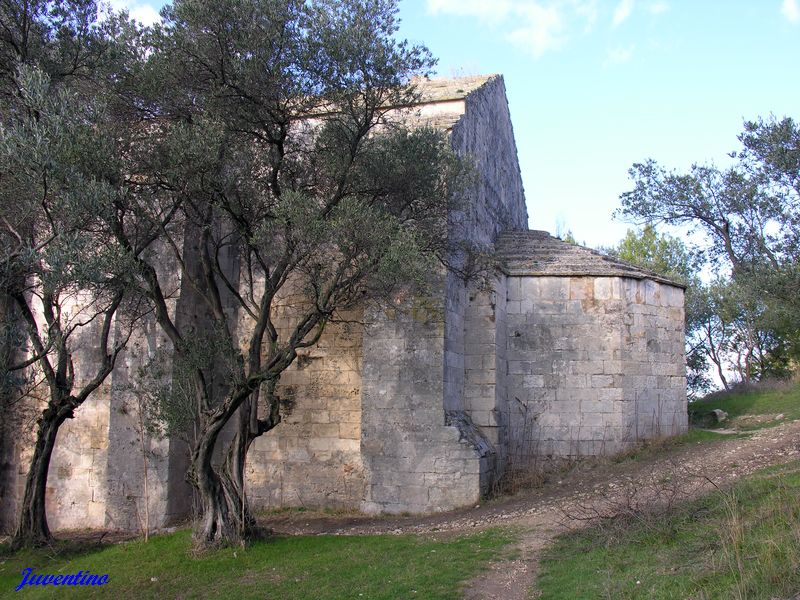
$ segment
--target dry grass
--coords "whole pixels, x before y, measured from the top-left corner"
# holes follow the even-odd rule
[[[768,469],[729,488],[719,489],[697,501],[677,502],[669,497],[669,481],[653,482],[664,487],[666,499],[661,503],[633,502],[629,496],[616,497],[613,519],[597,513],[589,515],[597,524],[590,529],[562,537],[549,550],[543,561],[539,584],[543,598],[576,600],[583,598],[729,600],[769,600],[789,597],[800,589],[800,462],[786,466]],[[620,510],[625,501],[629,510]],[[651,495],[640,492],[642,498]]]

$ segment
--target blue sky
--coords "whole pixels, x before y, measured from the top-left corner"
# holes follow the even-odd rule
[[[626,172],[632,164],[652,157],[665,166],[684,169],[694,162],[725,162],[727,153],[737,148],[743,120],[770,115],[800,117],[800,0],[406,0],[400,2],[401,37],[427,45],[439,60],[437,71],[442,76],[502,73],[505,79],[532,228],[552,231],[571,229],[578,240],[591,246],[615,244],[630,226],[611,219],[620,194],[632,187]],[[163,2],[113,0],[115,8],[127,6],[134,18],[151,23]]]

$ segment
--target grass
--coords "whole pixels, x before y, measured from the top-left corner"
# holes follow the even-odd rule
[[[731,391],[717,392],[689,404],[689,429],[686,434],[665,438],[660,438],[646,441],[632,450],[613,456],[612,461],[618,463],[641,460],[661,453],[670,449],[693,444],[701,444],[725,439],[745,437],[748,433],[761,429],[776,426],[791,420],[800,419],[800,385],[785,384],[772,388],[755,386],[748,389],[735,389]],[[729,419],[719,424],[711,411],[718,408],[723,410],[729,414]],[[738,433],[718,433],[712,430],[734,428]],[[778,419],[774,417],[782,414],[784,418]]]
[[[510,556],[508,548],[515,536],[507,530],[494,529],[468,536],[306,536],[259,541],[245,549],[226,549],[193,558],[188,531],[151,538],[150,543],[132,542],[95,548],[62,544],[54,550],[11,553],[0,544],[0,597],[23,597],[14,591],[26,567],[43,574],[74,573],[80,570],[109,575],[109,583],[101,587],[25,587],[25,597],[196,598],[328,599],[459,598],[463,583],[481,571],[489,561]],[[667,514],[642,515],[634,521],[615,520],[600,527],[559,538],[543,559],[539,584],[544,599],[617,598],[684,598],[696,600],[787,597],[800,588],[800,463],[767,471],[725,492],[717,493]],[[704,425],[714,407],[727,411],[738,430],[748,431],[800,418],[800,386],[782,389],[717,394],[689,405],[695,425]],[[652,442],[613,461],[637,460],[678,446],[707,443],[727,436],[694,427],[685,435]],[[770,418],[747,420],[754,415]],[[771,418],[782,412],[784,420]]]
[[[727,490],[721,491],[666,513],[643,514],[604,522],[600,526],[559,537],[543,556],[538,584],[542,598],[550,600],[591,598],[660,599],[684,598],[694,600],[787,598],[800,590],[800,462],[786,466],[767,469]],[[750,432],[800,418],[800,386],[795,384],[774,388],[755,388],[713,394],[689,405],[691,428],[686,435],[649,442],[642,447],[614,458],[615,463],[643,459],[676,447],[744,436]],[[718,425],[709,411],[719,408],[729,413],[729,420]],[[723,435],[700,428],[736,428],[740,435]]]
[[[195,558],[190,556],[191,540],[189,531],[154,537],[147,543],[136,541],[81,552],[67,549],[55,556],[43,551],[27,551],[11,554],[6,547],[0,547],[0,597],[21,597],[23,590],[25,598],[98,597],[141,599],[153,598],[312,599],[318,600],[419,598],[434,599],[454,599],[459,597],[460,586],[513,541],[513,536],[506,530],[493,529],[467,536],[436,539],[407,535],[345,536],[306,536],[260,541],[245,549],[224,549]],[[32,566],[34,573],[75,573],[80,570],[109,575],[108,584],[99,587],[27,586],[16,595],[14,589],[21,581],[21,570]]]
[[[670,449],[695,444],[701,444],[734,437],[743,437],[737,434],[725,434],[698,428],[690,427],[689,431],[685,434],[664,438],[659,438],[645,441],[631,450],[612,456],[611,460],[615,463],[623,463],[629,461],[636,461],[654,457]]]
[[[773,389],[754,388],[715,393],[689,404],[690,419],[695,426],[706,427],[728,427],[733,426],[742,431],[750,431],[778,425],[787,420],[800,419],[800,385],[791,385],[787,384]],[[720,409],[728,413],[730,420],[717,424],[710,412],[714,409]],[[775,419],[774,416],[784,414],[784,419]]]
[[[800,589],[800,462],[783,467],[767,469],[725,491],[720,491],[666,514],[641,515],[637,518],[615,519],[595,528],[559,537],[542,559],[538,584],[543,600],[573,600],[602,598],[664,600],[678,598],[701,600],[758,599],[787,598]]]

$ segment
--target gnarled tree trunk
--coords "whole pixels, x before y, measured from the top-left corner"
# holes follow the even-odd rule
[[[232,415],[246,400],[238,402],[232,399],[237,396],[247,398],[248,393],[242,390],[226,399],[218,409],[206,415],[206,419],[195,445],[192,460],[192,478],[197,490],[201,506],[202,516],[195,529],[194,536],[196,544],[202,548],[243,544],[252,532],[255,522],[247,508],[243,485],[243,470],[238,482],[229,475],[225,463],[218,469],[213,465],[214,450],[221,431]],[[244,453],[248,444],[240,445],[238,437],[229,454],[233,454],[232,465],[238,462],[236,448],[240,447]]]
[[[242,543],[242,527],[238,520],[237,506],[241,501],[237,498],[233,498],[227,493],[220,477],[213,465],[213,452],[220,432],[226,421],[225,416],[217,412],[211,419],[197,443],[192,459],[192,476],[200,498],[202,516],[194,534],[196,543],[202,547]]]
[[[43,412],[38,422],[37,436],[30,468],[27,477],[17,527],[12,540],[12,548],[31,547],[46,545],[52,542],[52,537],[48,526],[45,507],[47,481],[50,461],[60,425],[68,418],[72,418],[72,411],[63,406],[59,409],[51,406]]]
[[[264,394],[267,400],[268,414],[266,419],[258,419],[258,409],[259,391],[254,392],[242,405],[239,410],[236,434],[227,454],[225,462],[222,468],[221,479],[228,496],[232,498],[237,498],[240,503],[238,519],[243,528],[243,535],[247,537],[253,534],[256,529],[256,521],[249,507],[245,489],[245,469],[247,453],[253,441],[276,426],[281,421],[278,398],[273,395],[278,379],[270,379],[264,385]]]

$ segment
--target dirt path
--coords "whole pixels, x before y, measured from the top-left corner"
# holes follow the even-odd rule
[[[515,560],[498,562],[467,586],[465,596],[469,600],[522,600],[537,596],[532,592],[540,553],[554,537],[568,530],[587,526],[598,519],[640,510],[644,508],[681,502],[726,485],[763,467],[783,463],[800,458],[800,420],[755,432],[744,439],[727,437],[703,445],[700,452],[692,445],[669,448],[636,461],[588,463],[575,468],[560,479],[528,493],[470,509],[424,517],[315,517],[297,513],[270,517],[264,523],[278,534],[320,534],[421,533],[466,531],[500,525],[511,525],[521,531]]]

